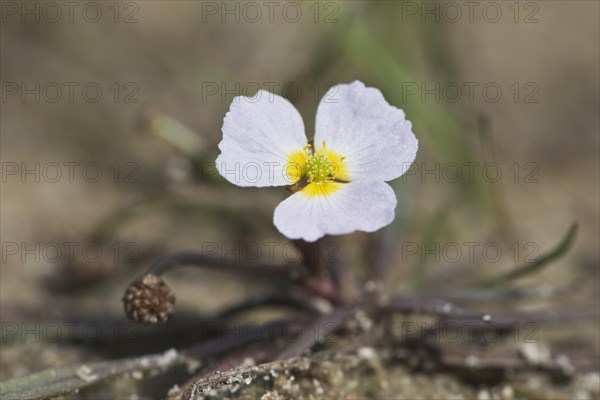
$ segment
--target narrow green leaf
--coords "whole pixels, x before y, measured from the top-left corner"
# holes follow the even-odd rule
[[[97,383],[111,377],[135,371],[144,371],[160,369],[165,370],[172,366],[184,363],[186,358],[171,349],[163,354],[158,354],[136,358],[92,363],[80,365],[49,369],[23,377],[0,382],[0,398],[4,400],[21,400],[46,399],[57,396],[71,393]]]
[[[498,286],[505,284],[515,279],[534,273],[552,261],[556,260],[566,253],[574,241],[577,230],[577,223],[573,223],[561,240],[552,250],[547,253],[540,256],[536,261],[522,265],[508,272],[492,278],[478,285],[479,286],[486,288]]]

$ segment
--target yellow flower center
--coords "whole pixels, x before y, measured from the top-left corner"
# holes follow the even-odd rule
[[[288,158],[288,166],[286,169],[287,176],[293,184],[287,187],[291,192],[299,192],[307,196],[322,196],[330,194],[340,189],[344,182],[349,182],[347,169],[344,162],[345,158],[341,156],[337,153],[327,148],[324,140],[322,147],[313,151],[311,145],[307,145],[304,149],[292,153]]]
[[[328,180],[332,179],[334,172],[334,167],[332,163],[325,155],[321,154],[315,154],[310,156],[306,162],[305,166],[306,174],[308,177],[308,182],[311,183],[321,184]]]

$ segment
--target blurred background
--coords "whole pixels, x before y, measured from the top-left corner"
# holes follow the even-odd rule
[[[241,189],[221,180],[214,169],[223,118],[234,96],[254,94],[259,87],[289,98],[303,115],[308,137],[312,136],[317,103],[331,85],[358,80],[381,90],[389,103],[405,110],[420,144],[417,158],[409,173],[391,183],[399,199],[395,223],[372,235],[357,233],[337,238],[337,250],[349,263],[358,277],[365,276],[373,252],[383,254],[392,277],[385,282],[389,292],[463,293],[475,283],[531,261],[554,248],[574,221],[578,223],[578,234],[568,254],[538,272],[510,284],[526,293],[525,300],[486,299],[479,304],[481,310],[598,307],[599,285],[599,38],[599,2],[582,1],[492,2],[407,2],[395,1],[259,2],[141,1],[76,3],[3,1],[0,50],[2,91],[1,144],[2,173],[1,210],[2,258],[0,292],[2,322],[41,321],[68,316],[122,318],[121,296],[125,287],[157,257],[178,250],[205,250],[210,243],[219,246],[219,254],[245,254],[244,245],[259,242],[261,261],[286,262],[295,255],[271,223],[274,208],[287,194],[281,188]],[[250,285],[247,280],[213,271],[180,271],[167,279],[178,295],[178,311],[207,312],[270,289],[264,282]],[[95,350],[44,340],[8,340],[0,356],[0,379],[5,380],[47,367],[106,357]],[[570,346],[599,350],[597,320],[564,332],[550,329],[538,333]],[[276,243],[272,258],[265,243]]]

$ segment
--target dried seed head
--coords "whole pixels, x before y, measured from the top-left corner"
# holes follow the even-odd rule
[[[165,323],[175,310],[175,296],[166,283],[159,277],[153,274],[146,274],[131,284],[126,291],[123,297],[124,306],[126,314],[129,318],[143,324]]]

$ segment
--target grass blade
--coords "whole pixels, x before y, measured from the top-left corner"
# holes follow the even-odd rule
[[[574,241],[577,230],[577,223],[573,223],[561,240],[551,251],[539,257],[536,261],[522,265],[506,273],[499,275],[488,280],[477,286],[488,288],[502,285],[521,277],[534,273],[552,261],[556,260],[566,253]]]

